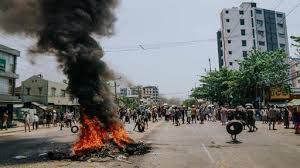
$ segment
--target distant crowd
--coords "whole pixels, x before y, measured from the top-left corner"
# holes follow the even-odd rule
[[[276,123],[280,124],[283,123],[286,128],[290,128],[290,123],[293,123],[296,135],[300,133],[300,112],[296,108],[290,109],[286,107],[280,107],[273,105],[259,109],[255,109],[252,104],[247,104],[244,106],[238,106],[234,108],[230,108],[229,106],[224,106],[201,104],[203,105],[193,105],[189,107],[183,106],[178,106],[174,105],[170,106],[166,105],[162,106],[144,106],[135,109],[121,108],[119,112],[120,119],[125,123],[131,123],[132,121],[136,123],[141,122],[148,128],[148,121],[157,122],[162,119],[168,122],[170,122],[176,126],[180,126],[182,124],[194,124],[198,123],[203,125],[205,121],[215,122],[220,121],[222,125],[226,125],[229,122],[233,120],[238,120],[242,122],[245,128],[243,129],[248,128],[250,133],[259,130],[256,126],[256,121],[261,121],[265,124],[269,124],[269,130],[275,130]]]

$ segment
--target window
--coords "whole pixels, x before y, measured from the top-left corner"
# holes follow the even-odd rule
[[[226,19],[226,22],[230,22],[230,19]]]
[[[51,96],[56,96],[56,88],[52,87],[54,88],[51,88]]]
[[[286,45],[284,44],[280,44],[280,48],[285,49],[286,47]]]
[[[233,62],[229,62],[229,65],[232,66],[233,66]]]
[[[0,70],[1,72],[5,72],[6,70],[5,71],[6,67],[6,60],[4,59],[0,59]]]
[[[41,87],[37,88],[39,89],[39,95],[42,95],[42,92],[43,88]]]
[[[247,51],[243,51],[243,57],[246,58],[247,58],[247,54],[248,55]]]
[[[227,10],[224,12],[227,14],[230,12]]]
[[[244,29],[241,30],[241,35],[244,36],[246,35],[246,30]]]
[[[242,40],[242,46],[247,46],[247,41],[246,40]]]
[[[229,29],[227,29],[227,33],[230,33],[232,31]]]
[[[65,90],[61,90],[61,97],[65,97],[66,95],[66,91]]]
[[[279,33],[279,37],[281,38],[285,38],[285,34],[281,33]]]
[[[245,20],[244,19],[240,19],[240,25],[245,25]]]
[[[261,20],[256,20],[257,24],[257,25],[262,26],[263,26],[263,21]]]
[[[283,14],[278,13],[277,16],[278,18],[282,18],[283,16]]]
[[[30,96],[31,88],[26,88],[26,92],[28,96],[29,94]]]
[[[265,42],[264,41],[260,41],[258,42],[260,46],[265,46]]]
[[[284,27],[283,23],[278,23],[278,25],[281,29],[282,28]]]
[[[298,80],[298,83],[300,83],[300,80]]]
[[[253,17],[253,11],[251,9],[251,17]]]
[[[231,44],[231,40],[228,40],[228,44]]]
[[[227,52],[231,55],[232,55],[232,51]]]
[[[256,14],[262,14],[262,10],[260,10],[256,9]]]
[[[244,15],[244,11],[240,10],[239,13],[240,15]]]
[[[258,31],[258,34],[263,37],[264,37],[264,31]]]

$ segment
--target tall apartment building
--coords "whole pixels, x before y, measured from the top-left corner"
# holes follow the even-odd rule
[[[230,69],[239,69],[239,62],[247,57],[250,51],[254,49],[260,49],[264,51],[274,51],[280,48],[284,49],[288,55],[289,53],[288,37],[287,30],[285,13],[280,12],[266,9],[259,8],[256,3],[248,2],[244,2],[239,7],[235,7],[228,9],[223,9],[220,15],[221,19],[221,29],[217,33],[218,48],[219,62],[219,68],[226,67]]]

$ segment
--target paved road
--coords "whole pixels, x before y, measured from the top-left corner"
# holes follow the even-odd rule
[[[0,167],[4,165],[10,165],[12,168],[18,165],[22,167],[29,167],[35,165],[37,165],[32,167],[41,167],[37,164],[45,162],[41,159],[40,155],[45,154],[49,151],[53,151],[57,149],[61,149],[63,148],[70,149],[71,144],[77,139],[78,135],[76,134],[72,134],[69,128],[65,128],[61,132],[58,127],[53,127],[51,128],[43,128],[38,130],[25,133],[22,128],[18,129],[13,129],[6,131],[0,132]],[[126,129],[129,134],[133,139],[138,140],[151,132],[151,130],[160,125],[160,123],[149,123],[149,129],[145,130],[147,131],[143,133],[133,132],[134,123],[126,124]],[[26,156],[26,159],[15,159],[16,156]],[[55,164],[49,167],[57,167]]]
[[[59,162],[40,161],[18,164],[12,164],[5,167],[43,167],[47,168],[52,167],[95,167],[106,168],[110,167],[131,168],[190,168],[194,167],[213,168],[271,168],[296,167],[300,161],[300,137],[293,134],[293,129],[285,130],[282,126],[278,126],[279,130],[275,131],[269,131],[266,125],[260,124],[258,132],[253,133],[243,132],[238,138],[243,142],[240,144],[234,144],[226,143],[231,140],[224,127],[219,122],[213,123],[210,122],[203,125],[198,124],[190,125],[183,125],[176,127],[169,123],[163,121],[154,125],[151,124],[150,128],[145,134],[138,134],[131,131],[134,125],[127,125],[127,129],[132,137],[144,138],[144,141],[152,143],[153,151],[147,155],[129,158],[131,164],[115,161],[100,163],[76,162],[61,161]],[[23,133],[16,135],[0,136],[0,167],[4,160],[20,154],[27,156],[35,156],[59,145],[70,144],[76,139],[76,135],[73,135],[67,130],[60,132],[56,128],[48,130],[42,130],[28,134]]]
[[[288,130],[281,128],[284,126],[278,126],[279,130],[275,131],[269,131],[265,125],[259,124],[259,131],[254,133],[243,132],[238,138],[243,142],[240,144],[234,144],[226,143],[231,140],[229,136],[225,131],[225,127],[218,122],[216,123],[206,123],[203,125],[198,124],[190,125],[181,125],[180,127],[176,127],[170,124],[166,123],[152,133],[146,140],[152,142],[154,148],[153,152],[136,161],[136,165],[142,168],[168,167],[177,168],[201,167],[208,168],[213,168],[217,167],[224,168],[271,168],[298,167],[300,160],[300,137],[294,134],[292,129]]]

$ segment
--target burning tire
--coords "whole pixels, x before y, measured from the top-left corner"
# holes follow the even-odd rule
[[[74,133],[74,134],[79,132],[79,127],[77,126],[72,126],[71,128],[71,132]]]
[[[145,128],[145,124],[139,124],[138,127],[139,132],[144,132]]]
[[[243,125],[240,121],[234,120],[230,122],[229,122],[226,127],[227,132],[232,135],[236,135],[241,133],[243,129]]]

